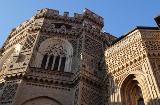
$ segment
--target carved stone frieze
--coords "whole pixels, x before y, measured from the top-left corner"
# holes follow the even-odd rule
[[[44,23],[43,27],[41,29],[42,32],[50,33],[59,34],[64,34],[73,35],[77,36],[81,34],[82,28],[71,26],[71,29],[67,29],[66,26],[62,25],[60,28],[56,28],[56,23],[55,25],[53,24]]]
[[[148,40],[144,41],[144,45],[146,50],[155,51],[160,50],[160,40],[151,40],[147,41]]]
[[[145,51],[142,43],[140,42],[142,41],[137,41],[137,42],[133,44],[129,44],[128,47],[126,44],[126,46],[123,50],[119,50],[119,52],[112,53],[112,56],[109,55],[107,58],[109,62],[107,62],[108,67],[111,69],[115,67],[117,67],[121,65],[124,65],[125,63],[129,63],[128,61],[130,60],[134,62],[133,60],[139,56],[142,56],[142,58],[144,53],[145,55]]]
[[[118,42],[114,45],[112,45],[112,47],[108,48],[105,54],[107,56],[109,56],[113,54],[111,53],[121,50],[119,49],[123,49],[123,47],[127,46],[127,45],[132,43],[140,39],[141,37],[140,32],[137,32],[137,31],[127,36],[123,39]],[[126,41],[121,41],[124,40]],[[113,47],[113,46],[114,46],[115,47]]]
[[[140,31],[142,38],[160,38],[160,31],[158,30],[156,31]]]
[[[58,80],[58,79],[62,81],[71,81],[69,82],[73,81],[73,77],[72,79],[73,74],[71,73],[66,72],[62,73],[64,72],[60,72],[49,70],[47,71],[42,69],[32,68],[31,68],[30,72],[26,75],[29,77],[40,79],[43,78],[45,82],[46,78],[48,81],[54,80]],[[60,74],[64,73],[63,74],[63,75]]]
[[[94,24],[90,22],[86,22],[86,20],[83,24],[84,29],[90,32],[98,35],[101,31],[101,28],[98,26],[97,26]]]

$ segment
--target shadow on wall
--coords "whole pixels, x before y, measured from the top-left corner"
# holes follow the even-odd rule
[[[108,103],[110,105],[160,105],[160,99],[147,100],[143,98],[142,90],[141,89],[138,84],[138,82],[139,81],[135,80],[135,75],[132,74],[127,77],[123,82],[121,87],[118,87],[118,83],[116,79],[108,74],[107,92],[108,96],[107,94],[108,101],[105,103]]]
[[[150,100],[149,102],[145,104],[144,101],[140,100],[137,104],[129,104],[130,105],[160,105],[160,99],[153,99],[155,100]],[[112,103],[108,105],[125,105],[120,102],[110,102]],[[128,105],[128,104],[124,104],[127,105]]]
[[[150,100],[149,103],[149,105],[160,105],[160,99],[153,99],[155,100]]]
[[[155,100],[151,100],[147,103],[146,104],[141,101],[135,105],[160,105],[160,99],[153,99]],[[125,105],[120,102],[113,102],[110,104],[108,105]],[[134,104],[130,104],[128,105],[133,105]],[[129,104],[125,104],[127,105]]]
[[[58,101],[52,98],[45,96],[42,96],[34,98],[28,100],[21,105],[43,105],[41,104],[46,105],[61,105],[63,104]]]

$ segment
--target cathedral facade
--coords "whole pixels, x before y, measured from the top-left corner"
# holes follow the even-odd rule
[[[89,10],[85,8],[82,14],[74,13],[74,17],[69,17],[69,13],[65,11],[63,15],[59,15],[59,11],[45,8],[47,9],[38,10],[36,14],[22,24],[12,30],[5,42],[0,50],[0,105],[160,105],[160,15],[154,17],[158,27],[137,27],[132,30],[123,36],[119,38],[105,32],[101,32],[104,25],[103,18]]]

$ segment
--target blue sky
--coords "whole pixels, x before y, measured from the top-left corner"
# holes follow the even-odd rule
[[[85,7],[86,8],[87,8],[104,18],[105,25],[103,29],[101,30],[108,32],[113,35],[119,37],[123,35],[129,31],[136,26],[153,26],[153,27],[157,26],[153,18],[155,15],[160,14],[160,0],[1,0],[0,3],[0,48],[11,31],[11,29],[17,27],[18,25],[31,18],[31,16],[35,14],[37,10],[44,8],[49,8],[57,10],[59,10],[61,15],[62,15],[64,11],[69,11],[71,17],[75,13],[82,13]]]

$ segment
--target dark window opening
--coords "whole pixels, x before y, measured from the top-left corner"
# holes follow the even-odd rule
[[[51,56],[49,60],[48,66],[47,69],[51,70],[53,62],[53,58],[55,57]]]
[[[23,62],[24,61],[26,56],[22,54],[21,54],[15,58],[17,59],[16,62],[16,63]]]
[[[57,56],[55,62],[53,71],[54,70],[58,70],[59,63],[60,57],[61,56]]]
[[[62,57],[60,69],[60,71],[64,71],[66,59],[66,57]]]
[[[42,61],[41,68],[45,69],[46,64],[48,56],[49,55],[45,54]]]
[[[53,23],[55,24],[55,28],[62,28],[60,27],[64,25],[66,28],[67,29],[71,29],[73,27],[71,25],[62,23]]]
[[[138,101],[138,104],[136,105],[146,105],[144,103],[144,99],[142,98],[141,97]]]
[[[160,70],[160,65],[158,65],[158,69]]]

